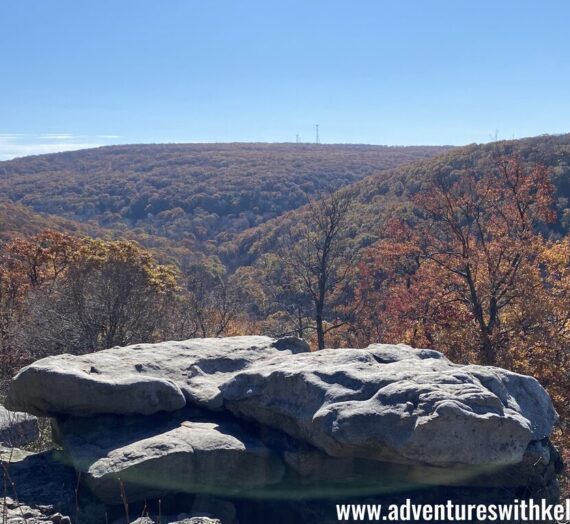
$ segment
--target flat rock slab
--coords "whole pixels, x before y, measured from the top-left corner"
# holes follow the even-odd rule
[[[455,365],[435,351],[418,350],[405,346],[373,345],[365,349],[330,349],[257,364],[237,374],[221,386],[225,406],[236,416],[279,429],[336,457],[357,457],[387,462],[416,463],[441,467],[464,465],[504,465],[521,462],[529,442],[549,437],[557,417],[549,396],[535,379],[492,367]]]
[[[24,446],[36,440],[39,436],[39,430],[37,418],[26,413],[10,411],[0,405],[0,444],[12,447],[19,447]]]
[[[194,339],[186,341],[145,344],[114,348],[87,355],[77,356],[65,354],[44,358],[22,369],[13,380],[6,401],[7,408],[42,416],[72,415],[87,416],[99,414],[148,415],[162,411],[175,411],[189,404],[216,410],[223,406],[218,385],[237,372],[277,357],[310,350],[307,342],[291,337],[277,340],[267,337],[251,336],[214,339]]]
[[[109,504],[120,504],[123,496],[130,502],[143,500],[171,493],[201,493],[231,495],[280,482],[284,472],[284,466],[279,457],[260,441],[246,433],[236,423],[191,420],[184,411],[173,414],[160,414],[149,417],[134,416],[124,417],[105,415],[90,418],[72,417],[54,423],[55,438],[63,446],[73,465],[97,497]]]
[[[235,419],[254,421],[259,425],[276,429],[333,457],[344,457],[392,463],[451,468],[470,466],[496,467],[520,463],[530,442],[543,440],[551,434],[557,416],[546,392],[535,379],[492,367],[454,365],[439,352],[400,345],[373,345],[363,349],[331,349],[310,353],[306,342],[292,338],[276,340],[266,337],[231,337],[218,339],[199,339],[115,348],[83,356],[62,355],[43,359],[23,369],[12,381],[7,400],[7,407],[44,415],[90,416],[107,413],[122,415],[150,415],[162,412],[174,413],[193,406],[211,414],[215,411],[231,413]],[[184,427],[177,427],[166,440],[155,434],[151,447],[180,439],[193,438]],[[93,453],[89,463],[112,464],[100,448]],[[128,453],[146,453],[145,442],[128,441]],[[97,439],[89,437],[85,449],[100,447]]]

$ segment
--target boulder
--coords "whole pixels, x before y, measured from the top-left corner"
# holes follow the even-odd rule
[[[251,336],[214,339],[194,339],[186,341],[136,345],[114,348],[91,354],[77,356],[65,354],[44,358],[22,369],[12,381],[6,401],[7,408],[42,416],[73,415],[88,416],[99,414],[148,415],[162,411],[175,411],[189,404],[216,410],[223,406],[218,385],[237,372],[281,356],[309,350],[308,343],[293,337],[277,340],[268,337]]]
[[[123,499],[133,502],[163,496],[169,493],[198,493],[234,495],[270,485],[280,481],[284,472],[284,466],[279,457],[260,441],[246,432],[236,422],[197,420],[196,413],[183,410],[173,414],[158,414],[151,417],[137,416],[123,417],[104,415],[89,418],[71,417],[55,422],[54,437],[64,448],[72,464],[98,498],[109,504],[120,504]]]
[[[12,447],[19,447],[24,446],[38,439],[39,435],[39,430],[37,418],[26,413],[10,411],[0,405],[0,444]]]
[[[557,418],[549,396],[535,379],[497,368],[454,364],[435,351],[418,350],[402,345],[373,345],[365,349],[332,349],[259,363],[236,374],[220,386],[225,405],[235,416],[282,430],[293,437],[313,445],[332,457],[354,457],[385,462],[446,467],[469,465],[493,467],[520,463],[530,441],[544,439],[550,435]]]
[[[305,342],[297,338],[233,337],[130,346],[82,356],[62,355],[43,359],[22,370],[14,379],[8,393],[7,407],[53,417],[54,440],[62,446],[67,462],[79,476],[72,485],[85,484],[106,504],[118,505],[127,500],[134,514],[199,516],[229,522],[295,522],[296,511],[305,508],[297,521],[312,523],[310,506],[318,512],[321,504],[298,505],[297,500],[364,500],[369,496],[383,500],[428,494],[435,499],[482,500],[505,504],[514,498],[545,497],[554,503],[559,495],[556,475],[562,469],[560,458],[548,439],[558,419],[549,396],[535,379],[498,368],[455,364],[436,351],[400,345],[372,345],[364,349],[330,349],[312,353]],[[220,511],[219,499],[229,498],[236,511]],[[157,512],[157,498],[172,501],[171,509]]]

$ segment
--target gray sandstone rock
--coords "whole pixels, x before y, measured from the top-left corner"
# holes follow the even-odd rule
[[[205,495],[197,495],[194,499],[191,510],[191,516],[199,516],[218,519],[223,524],[237,524],[236,507],[229,501]]]
[[[194,339],[186,341],[145,344],[114,348],[87,355],[77,356],[65,354],[44,358],[22,369],[12,381],[6,401],[7,408],[42,416],[69,415],[87,416],[106,413],[127,415],[134,414],[150,415],[160,411],[173,411],[183,408],[186,404],[218,409],[222,406],[218,385],[237,372],[281,356],[308,350],[306,342],[291,337],[279,340],[258,336],[212,339]]]
[[[204,516],[194,516],[190,517],[187,517],[180,520],[170,521],[169,524],[226,524],[218,519]]]
[[[80,488],[77,497],[75,490],[78,481],[76,472],[61,460],[60,454],[55,451],[47,451],[39,453],[32,453],[12,448],[0,452],[0,485],[4,486],[4,491],[0,499],[0,509],[4,494],[12,501],[5,504],[9,515],[15,519],[13,523],[31,524],[38,522],[58,524],[69,524],[70,520],[66,515],[71,516],[73,521],[77,520],[84,524],[98,524],[105,521],[103,506],[87,493],[87,489]],[[28,514],[27,521],[17,519]],[[0,515],[3,515],[4,508],[1,508]]]
[[[122,417],[107,415],[89,418],[71,417],[55,423],[55,434],[59,443],[63,445],[75,469],[80,472],[92,491],[103,501],[110,504],[120,504],[123,494],[130,503],[172,493],[198,493],[234,495],[281,481],[284,467],[279,457],[260,441],[246,433],[235,423],[191,420],[181,412],[176,414],[158,414],[152,417]]]
[[[37,418],[26,413],[9,411],[0,405],[0,444],[12,447],[19,447],[24,446],[36,440],[39,436],[39,430]]]
[[[104,502],[120,505],[123,493],[130,503],[168,494],[191,493],[222,497],[282,497],[363,496],[451,486],[470,489],[530,489],[533,493],[554,492],[561,461],[547,440],[557,420],[550,398],[535,379],[497,368],[454,364],[438,352],[401,345],[373,345],[364,349],[329,349],[311,354],[305,341],[291,337],[277,340],[266,337],[234,337],[136,345],[82,356],[62,355],[43,359],[22,370],[13,380],[8,397],[8,407],[54,417],[54,436],[81,477]],[[228,519],[199,506],[183,517]]]
[[[381,461],[438,466],[485,465],[506,465],[520,462],[529,443],[549,436],[557,417],[548,395],[535,379],[492,367],[454,365],[437,352],[390,345],[374,345],[364,349],[331,349],[258,364],[237,374],[221,386],[224,404],[235,416],[283,430],[293,437],[309,443],[334,457],[356,457]]]
[[[176,517],[167,517],[162,520],[169,524],[233,524],[230,522],[226,522],[219,519],[203,515],[194,515],[190,516],[184,515],[180,515]],[[140,517],[130,523],[132,524],[156,524],[156,521],[148,517]],[[122,524],[123,520],[121,520],[121,524]]]
[[[20,503],[8,496],[0,498],[0,514],[3,523],[8,524],[71,524],[70,518],[54,511],[52,507],[48,506],[40,507],[31,507],[23,503]]]

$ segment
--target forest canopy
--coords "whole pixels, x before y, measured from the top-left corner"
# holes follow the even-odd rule
[[[374,173],[433,156],[448,148],[438,147],[398,147],[346,145],[271,144],[171,144],[118,146],[23,158],[0,163],[0,195],[11,202],[26,206],[30,210],[86,224],[92,234],[99,234],[99,228],[121,237],[129,235],[149,247],[162,247],[173,242],[188,255],[195,251],[212,253],[217,246],[232,239],[236,234],[264,223],[306,203],[306,196],[314,196],[323,191],[343,187]]]

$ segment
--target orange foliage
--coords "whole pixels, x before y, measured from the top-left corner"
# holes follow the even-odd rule
[[[547,170],[541,166],[525,167],[514,158],[500,159],[494,170],[470,174],[455,180],[452,175],[432,177],[429,184],[414,198],[416,219],[414,223],[394,222],[386,232],[385,238],[369,249],[360,268],[358,298],[364,305],[356,331],[360,344],[373,341],[402,342],[440,350],[456,361],[499,365],[509,369],[536,377],[548,390],[561,416],[561,428],[557,438],[562,444],[570,416],[570,244],[568,237],[559,241],[547,240],[538,232],[542,224],[553,221],[552,207],[554,190]]]
[[[14,239],[3,246],[0,256],[0,374],[5,377],[29,361],[54,352],[90,351],[149,336],[160,319],[159,311],[171,302],[169,298],[176,289],[176,275],[173,268],[156,263],[151,254],[134,243],[127,241],[107,241],[76,237],[48,230],[31,237]]]

